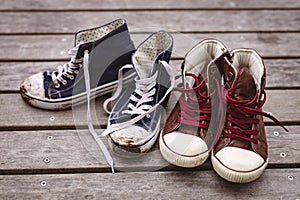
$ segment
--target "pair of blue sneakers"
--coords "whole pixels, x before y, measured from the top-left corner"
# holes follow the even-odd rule
[[[87,101],[88,105],[87,112],[87,116],[89,129],[92,134],[104,153],[108,162],[113,170],[113,162],[111,157],[105,146],[93,128],[90,111],[90,99],[111,92],[117,88],[113,96],[104,102],[104,110],[110,113],[107,129],[103,132],[102,136],[108,136],[110,142],[119,148],[126,151],[137,152],[147,152],[153,145],[159,134],[162,108],[161,104],[168,100],[169,95],[173,88],[175,83],[175,78],[173,70],[168,63],[171,56],[173,45],[173,39],[171,35],[164,31],[155,32],[146,39],[136,48],[131,39],[125,19],[118,19],[102,26],[78,32],[75,36],[75,46],[69,51],[70,61],[62,66],[58,66],[57,70],[38,73],[29,77],[22,82],[20,89],[22,98],[32,106],[44,109],[53,110],[61,110],[69,108],[73,105],[81,104]],[[108,103],[118,98],[111,112],[107,109]],[[126,81],[126,89],[121,89]]]

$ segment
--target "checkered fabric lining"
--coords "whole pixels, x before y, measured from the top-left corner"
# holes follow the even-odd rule
[[[153,35],[148,39],[139,47],[139,51],[136,52],[134,56],[136,60],[139,65],[151,65],[152,63],[158,55],[159,54],[169,48],[172,42],[169,35],[165,32],[157,32],[157,33]]]
[[[101,27],[96,28],[80,32],[76,35],[76,45],[80,43],[80,42],[85,43],[91,42],[97,40],[102,37],[106,35],[117,28],[124,24],[124,20],[120,19],[121,20],[117,20],[110,23]]]

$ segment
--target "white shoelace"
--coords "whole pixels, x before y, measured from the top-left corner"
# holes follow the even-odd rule
[[[155,110],[165,99],[168,95],[173,89],[175,84],[175,76],[172,67],[165,61],[159,61],[165,68],[170,77],[170,82],[171,82],[170,86],[162,98],[157,104],[153,106],[142,103],[145,103],[153,100],[152,97],[156,92],[154,86],[156,85],[157,71],[153,76],[149,78],[143,79],[139,79],[135,78],[136,84],[136,88],[134,92],[141,96],[140,100],[133,95],[129,98],[136,103],[136,105],[130,104],[128,106],[128,110],[123,111],[123,113],[130,114],[138,114],[138,116],[128,121],[122,123],[114,124],[110,125],[102,134],[103,137],[113,132],[124,128],[135,123],[143,118]],[[118,88],[113,96],[105,101],[103,105],[105,112],[109,113],[107,106],[110,102],[118,98],[122,90],[122,85],[123,75],[122,71],[125,69],[132,69],[134,65],[126,65],[120,69],[119,72]]]
[[[67,83],[67,79],[66,81],[63,77],[63,75],[68,78],[72,80],[75,78],[74,75],[79,73],[79,69],[84,58],[76,59],[77,52],[80,44],[78,44],[78,45],[69,50],[69,52],[68,53],[71,58],[70,61],[62,66],[58,66],[57,71],[53,72],[51,76],[52,76],[52,80],[56,88],[60,87],[60,83],[62,83],[64,85],[68,84]]]
[[[96,132],[93,126],[90,109],[90,87],[89,68],[89,55],[88,50],[85,50],[84,52],[83,67],[84,71],[85,81],[87,96],[87,121],[89,130],[93,137],[96,141],[98,145],[101,149],[110,167],[111,167],[112,173],[114,173],[114,163],[112,158],[108,150]]]
[[[124,110],[123,113],[131,115],[135,114],[139,114],[137,115],[143,114],[149,110],[152,106],[147,104],[143,104],[145,103],[153,101],[153,96],[157,90],[154,88],[156,84],[156,80],[158,73],[157,71],[154,75],[149,78],[143,79],[138,79],[138,77],[135,78],[135,82],[136,88],[134,92],[140,96],[142,97],[140,99],[133,95],[131,95],[130,100],[131,100],[137,104],[133,105],[132,103],[129,103],[128,108],[128,110]]]

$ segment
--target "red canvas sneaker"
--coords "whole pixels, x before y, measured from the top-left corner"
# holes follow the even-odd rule
[[[218,139],[218,135],[222,130],[222,122],[225,116],[220,99],[222,96],[222,79],[221,75],[227,62],[229,62],[226,56],[230,55],[222,43],[216,40],[206,40],[198,44],[187,53],[182,68],[182,82],[176,88],[182,93],[177,104],[166,122],[160,136],[160,150],[163,157],[172,164],[182,167],[195,167],[203,164],[208,157],[211,149]]]
[[[262,111],[262,107],[266,100],[266,95],[264,90],[265,86],[265,67],[261,58],[253,49],[237,49],[232,52],[232,66],[235,70],[235,72],[224,71],[225,85],[226,89],[225,98],[227,106],[227,114],[224,128],[220,138],[213,150],[211,156],[213,167],[220,176],[229,181],[239,183],[245,183],[253,181],[260,177],[268,163],[268,148],[263,120],[263,116],[270,118],[276,123],[283,127],[281,123],[271,115]]]

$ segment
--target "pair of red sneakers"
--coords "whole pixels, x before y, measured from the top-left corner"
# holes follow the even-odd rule
[[[222,43],[216,40],[206,40],[199,43],[188,52],[182,65],[182,82],[176,88],[182,93],[176,106],[167,120],[160,137],[160,150],[164,158],[169,162],[175,165],[183,167],[195,167],[204,163],[211,153],[211,159],[214,170],[222,177],[232,182],[243,183],[250,182],[260,177],[268,163],[268,148],[263,120],[263,116],[268,117],[281,126],[284,126],[270,114],[262,111],[262,107],[266,101],[265,86],[265,81],[266,77],[265,68],[262,60],[258,53],[251,49],[236,49],[230,52],[226,48]]]

